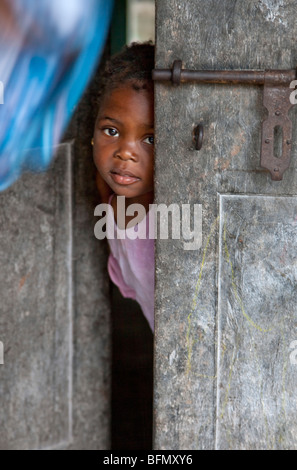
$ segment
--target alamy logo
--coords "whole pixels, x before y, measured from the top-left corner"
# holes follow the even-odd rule
[[[295,105],[296,103],[297,105],[297,89],[295,89],[290,95],[290,100],[291,104]],[[293,80],[290,84],[290,88],[294,88],[297,87],[297,80]]]
[[[4,345],[0,340],[0,365],[3,365],[4,363]]]
[[[4,104],[4,85],[2,81],[0,81],[0,104]]]
[[[127,238],[132,239],[158,239],[169,239],[169,213],[171,216],[171,239],[184,239],[184,250],[198,250],[202,245],[202,208],[201,204],[194,204],[192,212],[190,204],[182,204],[181,206],[173,203],[168,206],[165,204],[149,204],[148,218],[145,209],[141,204],[130,204],[125,211],[125,196],[117,196],[117,226],[115,226],[113,209],[111,205],[103,203],[96,206],[94,213],[95,216],[99,216],[102,218],[95,224],[94,233],[97,239],[123,239]],[[121,230],[117,227],[125,227],[125,216],[134,217],[127,225],[125,230]]]

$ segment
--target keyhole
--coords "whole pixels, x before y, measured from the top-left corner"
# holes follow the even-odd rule
[[[282,156],[283,151],[283,131],[282,127],[278,125],[279,126],[275,126],[274,131],[274,154],[275,158],[279,158],[279,160]]]

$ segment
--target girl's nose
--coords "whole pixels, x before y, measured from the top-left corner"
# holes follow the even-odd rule
[[[136,144],[122,142],[120,147],[119,147],[115,153],[115,157],[119,158],[125,161],[127,160],[138,161],[137,147]]]

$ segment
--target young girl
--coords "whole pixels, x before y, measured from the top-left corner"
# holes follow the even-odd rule
[[[108,203],[113,207],[115,229],[120,238],[109,239],[110,253],[108,261],[108,271],[111,279],[118,287],[124,297],[132,298],[138,302],[152,330],[154,329],[154,239],[149,239],[149,205],[153,203],[154,195],[153,189],[154,157],[154,109],[152,71],[154,67],[154,47],[151,43],[138,44],[134,43],[112,58],[106,67],[103,77],[99,108],[94,131],[93,143],[94,147],[93,156],[97,171],[97,186],[103,203]],[[129,206],[136,203],[145,207],[146,217],[133,227],[126,226],[135,216],[126,216],[126,211]],[[143,227],[146,231],[146,238],[131,239],[127,231],[142,231]],[[124,214],[117,214],[117,198],[124,195]],[[120,220],[124,220],[124,226],[120,226]]]

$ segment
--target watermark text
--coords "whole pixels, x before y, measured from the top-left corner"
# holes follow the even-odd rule
[[[0,341],[0,365],[4,365],[4,346],[3,342]]]
[[[4,85],[2,81],[0,81],[0,105],[3,104],[4,104]]]
[[[290,100],[291,104],[295,105],[296,103],[297,105],[297,89],[295,89],[295,90],[291,92],[290,96]],[[293,80],[290,84],[290,88],[293,88],[297,87],[297,80]]]
[[[290,350],[294,350],[290,353],[290,364],[293,365],[297,365],[297,341],[295,340],[291,342],[289,348]]]
[[[144,206],[136,203],[129,205],[125,211],[125,196],[117,196],[117,226],[114,222],[114,212],[111,205],[103,203],[96,206],[94,213],[95,216],[99,216],[102,218],[95,224],[94,231],[95,237],[101,240],[105,238],[110,239],[123,239],[127,238],[132,239],[160,239],[165,240],[170,239],[184,239],[183,246],[184,250],[198,250],[202,245],[202,204],[194,204],[192,208],[190,204],[175,204],[173,203],[168,206],[165,204],[150,204],[149,207],[148,217]],[[127,224],[125,230],[119,230],[118,227],[125,227],[125,223],[126,217],[134,217]],[[137,230],[135,230],[138,223]]]

